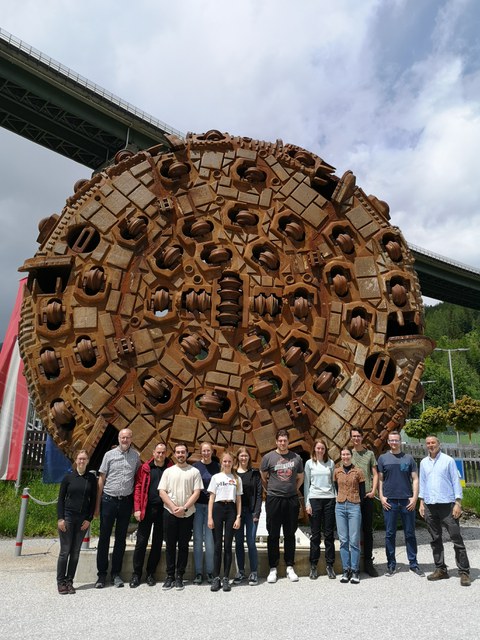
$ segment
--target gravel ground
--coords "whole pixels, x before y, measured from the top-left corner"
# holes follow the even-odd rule
[[[251,636],[261,640],[279,637],[286,640],[296,637],[328,635],[329,640],[344,638],[346,633],[360,639],[387,635],[399,640],[406,640],[421,634],[422,638],[470,639],[478,637],[480,594],[479,564],[480,554],[480,528],[477,521],[466,521],[462,528],[472,567],[472,585],[468,588],[461,587],[456,573],[452,544],[446,542],[446,558],[451,570],[449,580],[432,583],[408,571],[402,532],[397,536],[399,572],[393,577],[369,578],[363,574],[360,585],[342,584],[322,576],[316,582],[302,576],[298,583],[291,583],[282,576],[274,586],[262,580],[257,587],[234,586],[230,593],[211,593],[207,585],[198,587],[187,583],[184,592],[163,592],[159,583],[154,589],[143,584],[136,590],[108,588],[98,592],[91,584],[78,585],[75,596],[59,596],[56,591],[55,570],[59,547],[57,539],[26,539],[21,557],[14,557],[15,540],[0,540],[0,594],[3,604],[0,620],[1,638],[53,639],[63,636],[73,640],[91,637],[101,640],[108,638],[128,638],[153,634],[183,640],[204,636],[243,640]],[[424,528],[417,529],[419,545],[418,560],[427,573],[434,570],[428,534]],[[382,575],[386,568],[382,531],[375,534],[376,566]]]

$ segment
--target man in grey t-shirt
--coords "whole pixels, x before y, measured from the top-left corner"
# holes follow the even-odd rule
[[[283,526],[284,546],[284,557],[287,570],[287,577],[293,582],[298,581],[298,577],[294,570],[295,552],[295,534],[298,524],[299,505],[298,492],[303,482],[303,462],[299,455],[289,450],[289,439],[287,430],[279,430],[276,439],[277,448],[263,456],[260,469],[263,484],[267,494],[266,505],[266,512],[268,536],[267,546],[270,571],[267,579],[268,583],[275,583],[277,579],[277,568],[280,556],[280,531]]]

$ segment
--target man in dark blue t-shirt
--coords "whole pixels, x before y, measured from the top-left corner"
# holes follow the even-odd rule
[[[399,432],[391,431],[387,440],[391,450],[378,458],[379,488],[379,494],[383,510],[385,526],[385,542],[387,561],[387,576],[393,576],[396,570],[396,559],[395,554],[397,522],[400,515],[404,532],[407,555],[410,570],[417,575],[422,577],[425,575],[418,566],[417,557],[417,544],[415,532],[415,508],[418,496],[418,473],[416,463],[412,456],[401,451],[401,441]]]

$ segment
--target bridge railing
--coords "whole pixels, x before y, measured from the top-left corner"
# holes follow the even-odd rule
[[[53,59],[4,30],[0,28],[0,39],[7,43],[18,50],[30,56],[44,65],[68,78],[101,97],[113,103],[130,114],[135,116],[157,128],[169,133],[171,133],[183,138],[184,134],[136,107],[108,91],[57,61]]]

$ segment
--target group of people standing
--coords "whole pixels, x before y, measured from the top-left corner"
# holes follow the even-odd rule
[[[431,537],[436,570],[427,579],[434,580],[449,578],[443,554],[442,525],[446,526],[454,543],[457,564],[462,586],[470,585],[469,565],[458,522],[461,511],[462,492],[454,460],[440,451],[440,443],[434,435],[426,439],[428,455],[421,463],[419,481],[416,463],[410,455],[402,452],[399,432],[389,433],[389,451],[377,459],[363,444],[363,430],[353,427],[350,434],[353,447],[343,447],[338,467],[329,457],[326,441],[317,439],[304,468],[301,456],[289,449],[289,439],[287,430],[277,431],[276,449],[263,456],[259,471],[252,467],[248,449],[241,446],[235,454],[225,451],[217,462],[210,443],[201,443],[199,462],[189,465],[187,444],[175,443],[172,461],[167,458],[166,444],[156,444],[151,459],[143,464],[132,446],[132,431],[126,428],[119,432],[119,445],[106,453],[99,470],[98,485],[92,473],[86,473],[88,454],[83,450],[78,452],[74,471],[66,476],[61,485],[58,503],[58,525],[61,547],[57,570],[57,584],[60,595],[75,593],[73,582],[83,536],[94,515],[100,515],[100,531],[97,552],[97,590],[106,587],[110,538],[115,525],[115,541],[111,561],[111,583],[117,587],[124,587],[121,572],[128,528],[132,511],[138,524],[130,588],[137,588],[141,582],[148,542],[153,527],[152,542],[146,566],[146,583],[153,587],[164,539],[167,571],[162,590],[183,589],[190,542],[193,534],[195,585],[209,582],[211,591],[229,591],[234,539],[237,569],[233,584],[258,585],[258,556],[255,540],[262,504],[262,492],[266,492],[267,551],[269,564],[267,583],[277,582],[280,556],[280,533],[283,528],[283,547],[287,578],[294,583],[299,579],[295,569],[295,537],[300,507],[300,490],[303,484],[305,505],[311,526],[309,579],[317,580],[322,532],[324,537],[327,578],[335,579],[334,529],[338,532],[342,570],[341,583],[360,583],[360,541],[363,536],[365,571],[372,577],[379,576],[373,562],[373,503],[377,490],[383,508],[388,577],[396,572],[395,543],[397,523],[399,516],[404,530],[410,571],[419,576],[424,575],[417,562],[417,546],[415,534],[415,505],[420,494],[420,515],[425,518]],[[250,572],[245,571],[245,539],[247,544]]]
[[[306,512],[309,516],[311,528],[310,551],[310,578],[314,580],[318,577],[317,567],[320,556],[321,531],[324,533],[326,572],[329,579],[336,579],[336,574],[333,566],[335,558],[334,537],[335,524],[338,533],[343,572],[340,582],[360,583],[360,541],[363,533],[365,571],[372,577],[377,577],[378,573],[373,564],[373,503],[378,483],[377,463],[373,453],[363,446],[363,431],[355,428],[350,432],[353,447],[344,447],[341,452],[341,464],[337,467],[329,457],[326,442],[321,439],[316,440],[311,455],[311,459],[306,462],[304,492]]]

